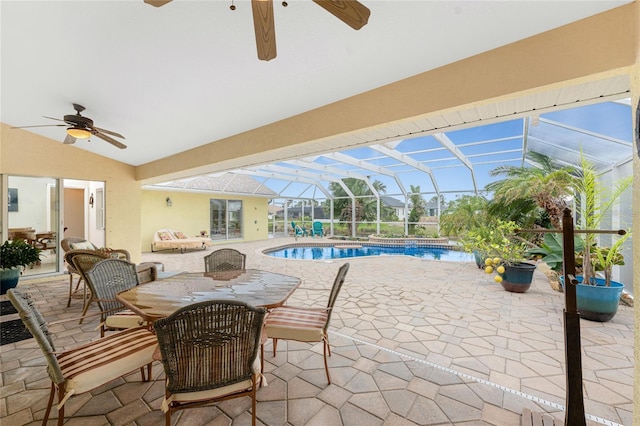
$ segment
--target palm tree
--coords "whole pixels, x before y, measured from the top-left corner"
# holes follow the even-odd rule
[[[487,199],[481,196],[474,196],[466,195],[451,201],[440,217],[440,230],[444,236],[460,236],[468,230],[483,227],[488,223],[488,215],[487,208],[489,203]]]
[[[416,186],[410,185],[411,194],[410,199],[412,206],[408,219],[409,223],[408,228],[410,234],[414,231],[416,222],[419,222],[420,218],[425,214],[426,210],[426,203],[424,199],[420,193],[420,185]]]
[[[533,200],[535,204],[546,212],[553,227],[557,229],[561,228],[561,219],[563,210],[568,207],[568,200],[572,193],[572,189],[575,184],[575,169],[571,167],[559,167],[550,157],[534,152],[529,152],[528,156],[537,163],[537,167],[500,166],[490,171],[490,176],[506,176],[503,180],[496,181],[486,185],[485,189],[493,193],[495,202],[508,206],[526,205],[526,200]]]
[[[355,203],[356,229],[359,222],[377,220],[377,203],[368,185],[362,180],[354,178],[346,178],[342,180],[356,198]],[[352,208],[351,201],[348,197],[342,186],[335,182],[330,182],[329,189],[335,197],[334,206],[334,215],[338,216],[340,220],[346,222],[349,234],[352,235]],[[376,179],[372,184],[378,193],[382,194],[386,192],[386,185]]]

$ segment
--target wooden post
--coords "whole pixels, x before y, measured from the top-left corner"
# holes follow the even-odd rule
[[[565,209],[562,217],[564,284],[565,303],[564,316],[565,348],[566,378],[566,399],[565,426],[586,426],[583,393],[583,387],[581,353],[580,316],[577,309],[576,290],[577,281],[575,276],[574,228],[570,209]]]

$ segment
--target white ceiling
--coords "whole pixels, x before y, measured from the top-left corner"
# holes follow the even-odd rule
[[[57,124],[41,116],[60,117],[73,113],[72,102],[86,106],[85,116],[92,117],[96,126],[124,134],[129,149],[120,150],[94,137],[90,142],[78,140],[76,146],[135,166],[270,123],[465,58],[627,3],[629,1],[421,1],[361,0],[371,11],[370,23],[356,32],[309,0],[290,0],[287,8],[274,3],[278,57],[268,62],[257,60],[250,2],[235,0],[236,11],[230,11],[231,0],[196,1],[176,0],[158,9],[138,1],[0,1],[1,23],[1,121],[12,126]],[[61,142],[65,137],[63,127],[42,127],[29,130]]]

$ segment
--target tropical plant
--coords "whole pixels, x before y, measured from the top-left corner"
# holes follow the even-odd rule
[[[543,261],[554,271],[560,273],[563,267],[563,248],[562,235],[558,233],[546,233],[544,236],[543,242],[540,247],[532,248],[527,251],[527,256],[540,256],[542,261]],[[583,241],[580,237],[576,236],[574,238],[574,249],[577,253],[583,251]]]
[[[482,254],[484,258],[500,259],[494,263],[509,265],[513,265],[522,262],[527,257],[527,253],[530,247],[528,243],[514,233],[518,227],[516,223],[511,221],[503,221],[499,219],[493,219],[490,225],[477,228],[467,231],[462,238],[463,248],[469,252],[475,250]]]
[[[485,189],[493,193],[495,202],[514,207],[521,208],[526,207],[530,200],[534,200],[537,206],[543,209],[547,214],[552,226],[557,229],[561,228],[561,219],[564,209],[568,207],[568,200],[572,192],[574,182],[573,167],[559,167],[552,158],[536,152],[528,152],[528,158],[537,165],[533,167],[519,167],[506,165],[497,167],[490,172],[490,176],[506,176],[503,180],[496,181],[488,184]]]
[[[420,193],[420,186],[416,186],[410,185],[411,194],[410,199],[412,206],[408,219],[409,224],[408,227],[409,234],[413,234],[416,226],[416,223],[419,222],[421,217],[425,215],[426,209],[426,203],[424,199]]]
[[[15,240],[6,240],[0,247],[0,269],[9,269],[21,266],[24,267],[40,261],[40,249],[35,247],[21,239],[17,239]]]
[[[487,211],[488,201],[485,197],[465,195],[449,202],[447,207],[440,217],[440,230],[443,235],[460,237],[469,230],[483,228],[491,221]]]
[[[627,233],[616,241],[611,247],[599,247],[597,246],[593,247],[591,254],[591,263],[595,271],[602,271],[605,277],[605,285],[610,287],[613,266],[621,266],[625,264],[623,255],[621,252],[622,245],[631,234]]]
[[[377,201],[366,182],[360,179],[352,178],[344,178],[343,183],[355,197],[355,206],[353,206],[349,196],[342,186],[336,182],[330,182],[329,189],[334,197],[334,214],[347,224],[349,235],[352,234],[352,217],[355,209],[355,213],[356,229],[361,221],[373,221],[377,219]],[[386,186],[381,182],[376,180],[371,184],[378,193],[383,194],[386,192]],[[381,206],[381,216],[389,215],[390,208]]]
[[[584,229],[599,230],[602,221],[618,201],[623,192],[630,188],[632,181],[632,177],[623,178],[613,183],[611,190],[607,190],[602,186],[595,168],[583,155],[581,159],[581,164],[576,181],[576,186],[578,209],[581,225]],[[611,279],[612,266],[624,264],[624,259],[620,251],[624,242],[631,234],[627,234],[613,243],[611,247],[597,247],[596,233],[585,233],[583,238],[584,244],[584,250],[582,254],[583,268],[583,283],[596,285],[595,279],[596,271],[603,271],[605,275],[605,285],[610,287]]]

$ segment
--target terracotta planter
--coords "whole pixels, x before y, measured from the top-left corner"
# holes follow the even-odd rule
[[[501,284],[505,290],[517,293],[525,293],[530,287],[532,282],[534,270],[536,269],[536,265],[528,263],[519,263],[512,265],[505,265],[505,271],[502,275],[503,280],[502,280]]]

